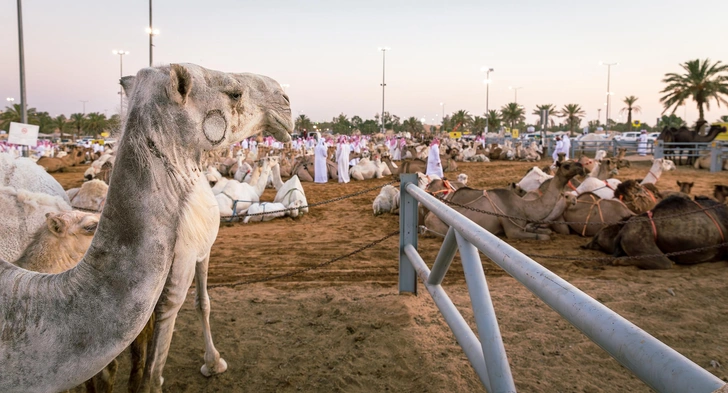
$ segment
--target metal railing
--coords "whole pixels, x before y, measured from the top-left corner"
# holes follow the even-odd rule
[[[483,253],[608,353],[650,387],[658,392],[691,393],[710,393],[724,386],[724,382],[616,313],[446,205],[417,187],[417,177],[413,174],[402,174],[401,179],[399,289],[400,293],[417,293],[417,277],[421,279],[488,392],[516,392],[478,250]],[[418,201],[450,227],[434,263],[431,272],[417,251],[417,233]],[[474,333],[448,296],[441,284],[459,248],[461,259],[480,339]]]
[[[688,159],[698,159],[706,154],[710,154],[710,172],[717,172],[722,170],[723,160],[728,159],[728,143],[720,141],[714,141],[706,143],[665,142],[661,140],[656,140],[654,149],[655,153],[655,158],[670,158],[674,160],[685,158]]]

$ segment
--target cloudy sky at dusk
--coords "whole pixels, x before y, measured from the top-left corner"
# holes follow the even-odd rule
[[[659,93],[665,72],[680,72],[679,63],[700,57],[728,61],[725,40],[728,35],[728,1],[620,0],[605,2],[581,1],[530,1],[494,2],[478,1],[330,0],[308,1],[276,0],[254,1],[232,0],[154,0],[154,27],[162,31],[155,39],[154,65],[185,61],[224,71],[261,73],[288,85],[294,116],[304,112],[315,121],[326,121],[341,113],[369,118],[381,111],[382,46],[391,47],[386,59],[386,110],[403,118],[412,116],[438,122],[443,101],[446,113],[461,109],[480,115],[485,111],[485,76],[480,67],[491,66],[490,109],[496,109],[515,98],[510,86],[519,87],[518,100],[530,114],[536,104],[580,103],[587,113],[587,120],[594,120],[605,101],[607,69],[598,62],[620,62],[612,71],[612,118],[618,120],[623,96],[636,95],[644,112],[634,117],[652,123],[660,114]],[[132,52],[124,58],[124,75],[129,75],[148,65],[148,0],[109,1],[105,0],[25,0],[23,4],[28,105],[55,115],[82,111],[82,100],[87,100],[86,112],[118,113],[119,58],[110,52],[116,48]],[[7,0],[0,3],[0,54],[0,96],[19,98],[16,1]],[[714,102],[706,117],[711,121],[728,113],[728,107],[716,108]],[[687,107],[687,120],[697,119],[697,109]]]

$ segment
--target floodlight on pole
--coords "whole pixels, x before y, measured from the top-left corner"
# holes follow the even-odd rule
[[[607,127],[607,131],[609,129],[610,111],[611,95],[614,95],[610,90],[611,68],[611,66],[615,66],[619,64],[618,62],[610,63],[606,63],[600,60],[599,64],[603,66],[608,66],[607,88],[607,92],[606,111],[605,123]]]
[[[382,52],[383,57],[382,80],[382,101],[381,124],[381,132],[384,133],[386,132],[385,127],[384,117],[385,105],[385,89],[386,85],[385,80],[385,59],[386,51],[391,50],[391,48],[387,47],[379,47],[378,50]]]
[[[24,47],[22,16],[22,0],[17,0],[18,34],[19,48],[20,94],[20,109],[21,123],[28,123],[27,112],[27,103],[25,79]]]
[[[149,26],[145,29],[147,34],[149,35],[149,67],[152,67],[153,63],[153,37],[160,34],[159,30],[153,28],[152,7],[152,0],[149,0]]]
[[[490,72],[494,72],[494,68],[493,68],[485,66],[481,68],[481,72],[486,72],[486,79],[484,80],[484,84],[486,84],[486,107],[485,112],[486,118],[487,118],[489,111],[489,86],[491,82],[491,80],[489,76]]]
[[[124,55],[128,55],[130,52],[122,50],[113,50],[112,53],[119,56],[120,66],[120,81],[123,76],[123,57]],[[120,94],[120,110],[119,112],[120,118],[124,119],[123,118],[123,89],[120,82],[119,96]]]

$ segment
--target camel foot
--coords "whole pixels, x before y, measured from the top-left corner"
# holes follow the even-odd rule
[[[537,240],[544,240],[548,241],[550,240],[550,236],[545,234],[536,234],[537,238]]]
[[[226,362],[223,358],[220,358],[218,362],[211,368],[213,369],[208,368],[207,364],[203,365],[200,370],[203,375],[207,377],[210,377],[217,374],[220,374],[226,371],[228,366]]]

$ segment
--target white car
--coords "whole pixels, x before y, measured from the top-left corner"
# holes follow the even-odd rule
[[[615,135],[614,140],[625,142],[635,142],[639,139],[640,132],[623,132],[623,133]]]

